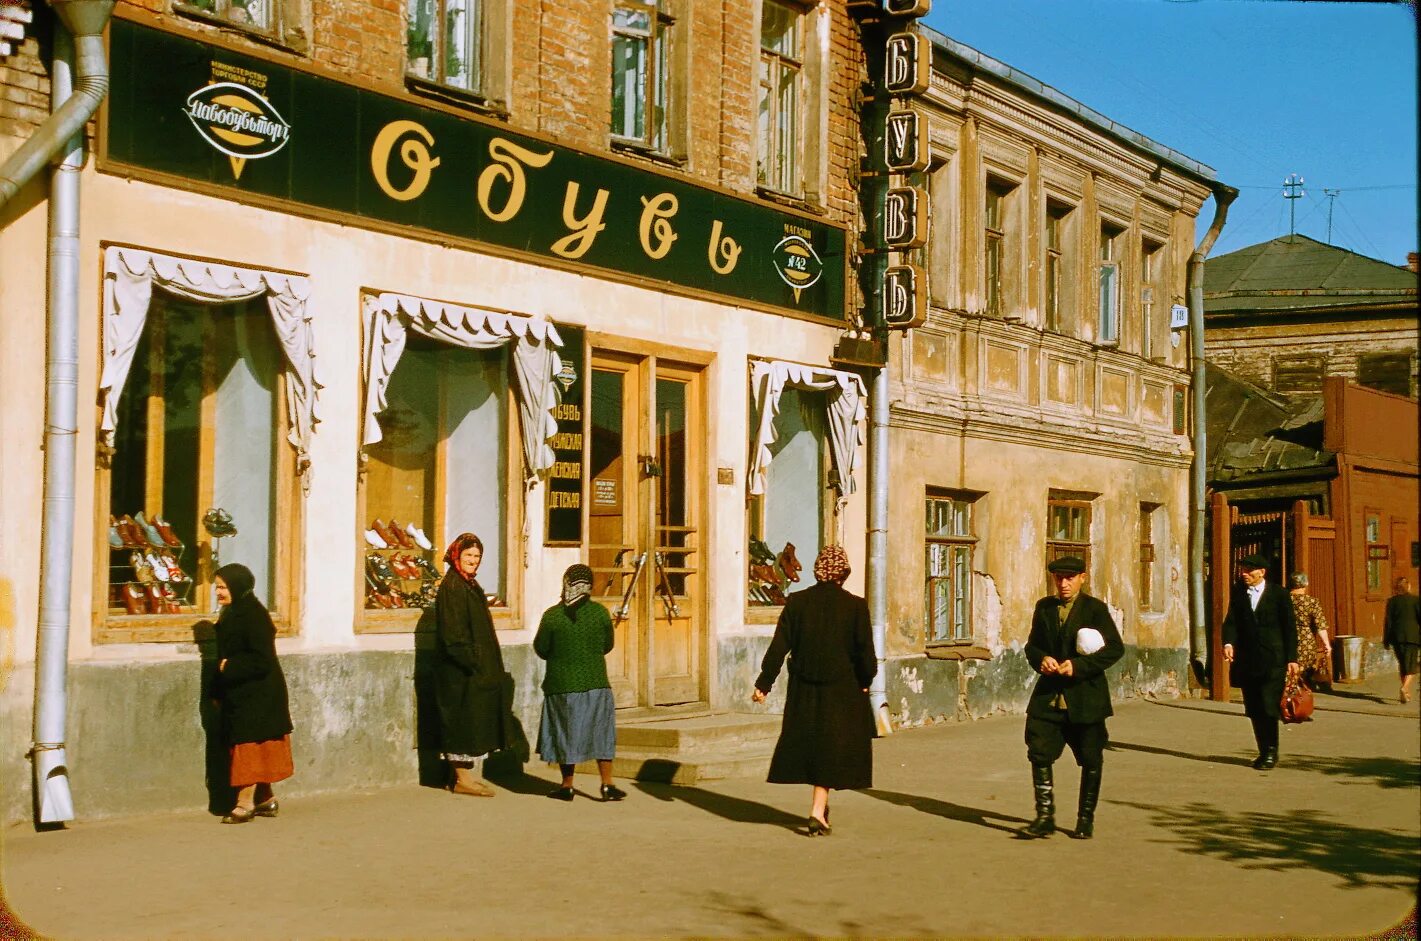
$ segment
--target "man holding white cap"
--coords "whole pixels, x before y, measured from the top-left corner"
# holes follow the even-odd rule
[[[1123,647],[1116,624],[1104,602],[1080,591],[1085,578],[1085,562],[1077,556],[1054,559],[1047,567],[1055,584],[1055,593],[1037,602],[1025,651],[1029,663],[1039,676],[1028,704],[1025,737],[1035,793],[1035,819],[1017,832],[1025,838],[1043,838],[1055,831],[1052,766],[1068,744],[1081,771],[1078,817],[1073,837],[1090,840],[1102,777],[1104,747],[1108,739],[1104,720],[1113,713],[1105,670],[1123,657]]]

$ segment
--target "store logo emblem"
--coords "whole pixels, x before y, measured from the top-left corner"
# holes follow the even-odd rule
[[[799,235],[788,235],[775,246],[773,253],[775,268],[780,276],[793,290],[796,304],[799,300],[800,292],[816,283],[823,274],[824,265],[806,238]]]
[[[246,160],[268,157],[280,151],[289,140],[291,127],[264,96],[244,85],[233,82],[217,82],[192,93],[187,100],[186,114],[202,137],[212,146],[230,157],[235,178],[239,179]]]

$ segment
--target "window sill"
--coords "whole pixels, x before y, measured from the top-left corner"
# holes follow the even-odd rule
[[[783,606],[771,606],[758,605],[754,606],[747,606],[746,613],[746,624],[772,624],[777,623],[780,615],[783,610]]]
[[[809,201],[803,197],[790,194],[764,186],[756,186],[756,193],[759,197],[767,201],[817,215],[824,215],[828,212],[825,207],[817,203]]]
[[[181,614],[159,615],[111,615],[104,619],[95,632],[95,644],[132,643],[201,643],[213,639],[212,631],[218,616],[216,612],[186,612]],[[272,618],[277,630],[276,637],[292,637],[298,634],[289,619],[273,614]]]
[[[358,616],[355,628],[355,634],[413,634],[421,631],[421,624],[427,613],[429,620],[427,630],[434,630],[434,608],[425,609],[415,608],[391,609],[362,609]],[[496,607],[490,609],[495,631],[522,629],[514,610],[507,607]]]
[[[416,95],[469,108],[479,113],[501,120],[506,120],[511,116],[505,102],[486,98],[475,92],[448,86],[407,72],[404,77],[407,90]]]
[[[991,653],[987,648],[968,644],[942,644],[925,647],[925,654],[929,659],[958,661],[967,660],[991,660]]]
[[[616,153],[662,166],[679,170],[686,168],[689,159],[683,155],[675,155],[664,152],[639,141],[613,137],[610,142],[610,149]]]
[[[253,25],[230,20],[218,14],[175,1],[172,10],[181,16],[235,33],[256,42],[297,55],[306,55],[307,47],[304,35],[298,34],[290,38],[281,34],[280,24],[270,30]]]

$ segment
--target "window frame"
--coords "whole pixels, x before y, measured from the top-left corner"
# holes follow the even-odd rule
[[[990,176],[986,181],[983,197],[983,292],[986,314],[995,317],[1004,317],[1004,271],[1007,261],[1006,229],[1007,201],[1012,188]]]
[[[808,159],[805,130],[808,107],[808,51],[813,47],[807,34],[813,25],[808,11],[787,0],[762,0],[759,10],[756,65],[756,156],[755,181],[760,190],[795,198],[805,196]],[[778,152],[779,141],[774,147],[760,134],[759,115],[764,101],[771,102],[770,115],[766,122],[769,137],[777,138],[781,127],[779,97],[775,92],[778,86],[775,80],[783,72],[793,72],[794,108],[790,145],[787,153]],[[797,58],[765,46],[763,27],[766,9],[773,6],[781,9],[795,19],[794,29]]]
[[[1102,218],[1099,239],[1098,281],[1096,335],[1095,342],[1101,346],[1119,346],[1121,341],[1121,303],[1125,273],[1119,256],[1121,248],[1120,242],[1127,229]],[[1107,293],[1107,279],[1110,285]]]
[[[1054,492],[1048,495],[1047,515],[1045,531],[1045,565],[1060,557],[1075,555],[1083,559],[1088,581],[1092,558],[1092,529],[1094,522],[1093,505],[1095,500],[1080,494]],[[1084,541],[1052,538],[1052,519],[1057,508],[1069,510],[1083,510]],[[1055,591],[1048,574],[1047,579],[1048,591]]]
[[[647,73],[641,84],[645,113],[646,132],[640,137],[619,132],[615,126],[617,116],[610,103],[615,101],[615,93],[609,99],[609,134],[611,147],[678,159],[683,148],[674,129],[681,111],[678,105],[680,95],[681,47],[685,45],[680,38],[684,19],[673,0],[615,0],[609,27],[609,78],[615,83],[615,47],[619,36],[644,36],[647,44]],[[649,12],[651,27],[644,33],[619,28],[616,21],[616,12],[623,9],[634,9]]]
[[[301,620],[301,593],[296,590],[301,572],[300,540],[293,537],[304,530],[304,509],[295,448],[287,441],[288,415],[286,381],[287,364],[261,296],[243,301],[214,303],[185,299],[156,287],[143,330],[149,337],[150,371],[163,355],[167,320],[153,317],[157,305],[175,302],[203,308],[245,304],[261,309],[259,316],[272,331],[279,365],[272,392],[273,488],[272,554],[270,560],[274,586],[271,597],[264,599],[279,637],[295,636]],[[215,572],[210,537],[196,539],[189,547],[193,557],[181,559],[194,583],[193,610],[170,614],[116,615],[109,604],[112,549],[107,540],[112,496],[113,456],[99,461],[95,475],[92,619],[94,644],[193,642],[195,617],[216,616],[216,611],[206,609],[203,595],[210,591]],[[198,513],[215,504],[212,498],[217,390],[214,359],[210,352],[214,331],[213,318],[204,318],[201,417],[198,433]],[[164,436],[152,434],[152,422],[163,415],[162,390],[155,397],[149,389],[147,448],[150,457]],[[161,477],[156,484],[145,475],[145,489],[161,491]],[[123,394],[131,394],[135,387],[128,385]]]
[[[485,95],[484,81],[488,47],[487,4],[482,0],[464,0],[466,5],[475,9],[476,22],[473,27],[473,39],[468,62],[461,63],[470,75],[470,87],[452,84],[444,71],[449,59],[444,47],[449,31],[443,28],[448,0],[428,0],[434,7],[431,22],[432,37],[425,37],[423,41],[430,44],[428,58],[430,64],[428,74],[421,74],[412,67],[418,58],[412,54],[413,38],[413,18],[408,1],[405,5],[406,25],[406,41],[404,49],[404,73],[406,81],[457,95],[465,95],[480,99]]]
[[[1069,286],[1066,245],[1067,231],[1073,207],[1047,198],[1043,222],[1043,329],[1056,333],[1064,333],[1066,324],[1063,310]]]
[[[521,419],[514,390],[512,354],[510,350],[505,362],[508,373],[502,396],[507,430],[504,446],[508,483],[503,522],[504,567],[503,604],[489,606],[496,630],[520,629],[523,566],[514,562],[523,557],[525,545],[522,523],[525,511],[525,488],[517,485],[524,472],[524,457],[521,445]],[[363,537],[368,524],[368,464],[363,446],[359,456],[354,534],[356,562],[354,568],[354,582],[356,613],[354,628],[356,634],[414,633],[428,609],[414,608],[379,609],[366,607],[365,559],[370,549]],[[448,386],[442,380],[438,392],[438,418],[434,494],[427,497],[436,507],[435,524],[427,534],[433,547],[433,563],[442,576],[443,551],[455,534],[445,531],[445,508],[448,495]],[[362,399],[367,394],[366,381],[363,375],[360,382]],[[362,317],[362,347],[366,342]],[[450,351],[462,349],[450,344]]]
[[[1363,511],[1362,526],[1364,588],[1367,599],[1374,600],[1388,596],[1391,571],[1391,558],[1389,534],[1383,527],[1384,514],[1379,507],[1366,506]],[[1371,530],[1375,525],[1375,539]]]
[[[1410,398],[1412,381],[1412,357],[1417,354],[1404,350],[1377,350],[1358,353],[1356,383],[1365,388]],[[1385,372],[1400,373],[1390,378],[1400,381],[1389,382]],[[1376,375],[1379,369],[1384,375]]]
[[[1154,520],[1155,512],[1160,508],[1159,504],[1144,502],[1140,503],[1139,532],[1139,579],[1137,587],[1138,595],[1138,607],[1143,611],[1156,611],[1156,599],[1154,589],[1154,564],[1157,560],[1155,548]]]
[[[957,533],[947,536],[934,535],[927,531],[925,518],[924,545],[924,628],[923,641],[925,647],[973,646],[975,641],[973,577],[976,550],[981,540],[977,532],[978,514],[976,510],[981,494],[964,491],[927,487],[924,500],[925,514],[930,513],[933,503],[948,502],[965,506],[967,522],[966,533]],[[949,597],[955,598],[953,565],[949,564],[947,576],[933,576],[931,564],[932,547],[939,545],[948,546],[951,553],[965,552],[967,559],[967,582],[963,590],[965,601],[964,625],[966,634],[944,637],[936,637],[933,614],[934,585],[945,580],[949,585]]]
[[[1165,242],[1144,236],[1141,240],[1140,257],[1141,289],[1140,294],[1140,321],[1141,325],[1140,354],[1145,359],[1164,358],[1156,352],[1159,326],[1157,312],[1162,306],[1156,300],[1164,294],[1163,288],[1164,272],[1167,259]]]

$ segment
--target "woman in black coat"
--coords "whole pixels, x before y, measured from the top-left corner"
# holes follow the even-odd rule
[[[790,595],[780,617],[752,696],[754,702],[763,702],[788,654],[789,683],[781,732],[767,777],[770,783],[807,783],[814,786],[808,835],[830,834],[828,790],[872,787],[872,740],[875,730],[867,688],[878,670],[865,599],[848,592],[841,587],[851,570],[843,548],[831,545],[823,549],[813,567],[818,584]]]
[[[512,707],[505,700],[505,668],[485,594],[475,577],[483,556],[482,541],[472,533],[463,533],[451,543],[444,557],[448,567],[437,593],[434,611],[437,625],[434,670],[435,695],[440,715],[442,755],[454,769],[453,793],[490,797],[496,793],[473,775],[473,762],[478,758],[505,747],[503,717]]]
[[[221,821],[226,824],[247,823],[257,816],[276,817],[279,809],[271,784],[289,778],[294,770],[290,744],[291,722],[286,682],[275,651],[275,628],[266,608],[254,595],[255,577],[247,567],[233,563],[219,568],[214,579],[218,603],[223,607],[215,629],[218,661],[214,692],[220,711],[223,733],[231,755],[230,785],[238,789],[237,804]]]

